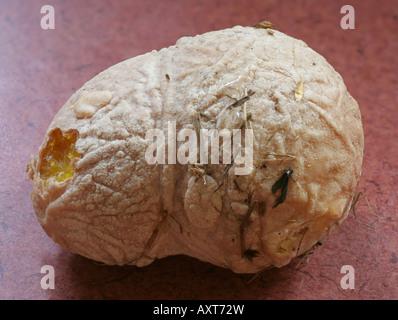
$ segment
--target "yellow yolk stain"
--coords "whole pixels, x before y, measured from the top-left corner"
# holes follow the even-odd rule
[[[63,133],[59,128],[52,130],[49,135],[49,139],[41,154],[40,177],[45,183],[50,178],[54,178],[56,181],[61,182],[71,178],[74,174],[75,170],[72,164],[72,159],[77,158],[81,158],[81,154],[76,151],[75,146],[78,136],[78,132],[75,130],[70,130]]]

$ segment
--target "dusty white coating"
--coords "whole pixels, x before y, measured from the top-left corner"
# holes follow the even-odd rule
[[[48,181],[45,189],[40,178],[40,153],[46,143],[47,136],[37,157],[33,155],[27,169],[34,182],[34,206],[40,222],[49,236],[66,249],[104,263],[146,265],[155,259],[175,254],[186,254],[238,272],[255,272],[268,265],[282,266],[314,245],[344,219],[360,174],[363,152],[363,132],[358,105],[348,92],[341,77],[326,60],[302,42],[277,31],[238,26],[233,28],[180,39],[175,46],[145,54],[122,62],[104,71],[88,82],[72,96],[56,116],[47,133],[56,128],[78,131],[77,151],[84,156],[75,163],[75,175],[65,182]],[[207,185],[194,175],[190,165],[149,165],[143,156],[150,141],[145,141],[145,133],[152,128],[167,130],[167,121],[176,121],[177,129],[194,127],[194,112],[207,114],[201,118],[203,128],[232,129],[242,125],[243,106],[227,110],[230,104],[250,90],[256,92],[245,105],[254,134],[254,169],[249,176],[228,175],[224,185],[215,193],[209,189],[218,187],[224,173],[225,165],[208,165]],[[273,209],[277,194],[272,194],[271,187],[289,167],[293,170],[286,201]],[[251,260],[242,256],[242,240],[245,249],[257,251],[258,255]],[[241,227],[249,208],[257,200],[245,225],[242,239]]]

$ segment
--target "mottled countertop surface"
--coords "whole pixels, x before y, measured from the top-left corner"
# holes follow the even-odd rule
[[[0,299],[398,299],[397,201],[398,195],[398,40],[398,8],[395,0],[363,1],[279,1],[273,0],[237,1],[215,0],[204,1],[118,0],[63,1],[3,0],[0,4],[0,283]],[[364,198],[356,205],[356,217],[351,213],[342,226],[324,240],[323,245],[315,250],[308,261],[298,265],[297,259],[284,268],[266,270],[253,279],[251,275],[240,275],[188,257],[179,256],[158,260],[146,268],[104,266],[65,251],[47,236],[37,221],[31,202],[32,183],[24,171],[31,153],[36,153],[43,140],[44,134],[54,115],[70,96],[88,80],[111,65],[134,56],[174,44],[178,38],[239,25],[251,25],[262,20],[274,21],[277,29],[302,40],[326,58],[343,77],[350,92],[360,105],[365,133],[365,152],[362,175],[358,189],[369,202],[371,210]],[[343,30],[339,24],[344,15],[339,11],[344,4],[351,4],[355,10],[355,29]],[[43,16],[39,11],[44,4],[51,4],[55,11],[55,29],[43,30],[40,23]],[[44,290],[40,284],[42,277],[41,268],[45,265],[53,266],[55,273],[55,288]],[[355,288],[346,290],[341,285],[343,265],[351,265],[355,271]]]

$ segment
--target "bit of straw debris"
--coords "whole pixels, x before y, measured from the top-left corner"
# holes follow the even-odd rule
[[[181,235],[183,232],[183,228],[180,222],[172,215],[169,216],[178,224]]]
[[[296,160],[297,158],[296,156],[288,154],[280,154],[272,153],[268,153],[264,155],[267,156],[271,156],[274,158],[269,158],[257,159],[253,161],[260,161],[264,162],[267,161],[271,161],[292,160]]]
[[[385,218],[378,215],[374,213],[373,209],[372,209],[368,200],[366,196],[361,198],[362,192],[358,192],[357,194],[354,194],[352,203],[350,208],[349,211],[352,211],[355,219],[360,223],[368,227],[375,229],[375,226],[372,225],[364,222],[358,219],[356,213],[356,206],[358,202],[364,199],[366,202],[370,213],[376,217],[380,219],[386,220]]]
[[[244,103],[243,106],[243,112],[245,128],[247,129],[251,129],[251,127],[249,125],[248,120],[252,118],[252,115],[247,113],[246,103]],[[249,96],[255,93],[250,90],[246,92],[246,97],[251,97]]]
[[[316,244],[306,251],[301,255],[300,256],[301,258],[296,266],[297,269],[304,260],[307,264],[308,263],[310,254],[313,254],[314,250],[318,247],[322,245],[322,242],[320,241],[319,240]]]
[[[243,192],[243,191],[240,187],[235,179],[233,181],[236,188],[239,192]]]
[[[218,186],[215,190],[214,192],[218,191],[224,184],[224,183],[229,171],[233,165],[236,157],[240,151],[240,147],[235,154],[230,164],[227,165],[224,171],[223,177],[222,177],[221,181]]]
[[[204,181],[204,185],[208,184],[207,183],[206,176],[206,167],[205,165],[197,164],[193,164],[191,168],[190,169],[193,174],[198,177],[202,177]]]
[[[136,261],[142,258],[147,255],[147,254],[152,248],[162,228],[166,226],[166,223],[168,219],[169,215],[167,210],[162,210],[162,214],[163,216],[161,220],[153,231],[143,250],[138,259],[134,260],[129,263]]]
[[[240,99],[236,101],[232,104],[227,107],[227,109],[229,109],[237,107],[241,105],[250,99],[250,98],[255,92],[251,90],[248,90],[247,93],[247,95]]]
[[[300,80],[296,88],[295,93],[295,98],[297,102],[300,102],[303,96],[303,81],[301,76],[300,75]]]
[[[358,194],[354,194],[352,203],[350,208],[349,211],[353,211],[354,216],[356,217],[355,208],[356,210],[356,204],[358,203],[359,199],[360,195],[361,197],[362,192],[358,192]]]
[[[308,230],[309,229],[307,225],[304,229],[304,231],[298,245],[296,252],[296,256],[298,255],[302,241],[304,237],[304,236]]]
[[[273,23],[265,20],[263,21],[262,21],[256,24],[253,24],[252,27],[260,29],[265,29],[272,28],[276,25]]]
[[[250,279],[245,283],[248,284],[249,284],[254,280],[262,273],[267,270],[274,268],[276,268],[272,265],[268,266],[263,268],[259,271]]]
[[[378,215],[374,213],[371,207],[367,198],[368,197],[364,197],[365,200],[369,209],[370,213],[375,216],[381,219],[386,220],[387,220],[387,219]]]
[[[204,185],[208,184],[207,183],[206,179],[207,169],[207,165],[205,164],[193,164],[191,168],[191,171],[194,175],[203,177]],[[200,136],[202,127],[201,122],[201,115],[203,115],[199,112],[195,112],[194,119],[194,125],[196,132],[198,145],[200,145]]]

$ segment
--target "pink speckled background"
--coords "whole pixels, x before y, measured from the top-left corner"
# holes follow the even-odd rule
[[[205,0],[201,1],[181,0],[118,1],[94,0],[76,1],[0,0],[0,299],[398,299],[397,247],[398,104],[398,7],[395,0],[363,1],[260,0],[250,1]],[[308,263],[296,268],[297,260],[284,268],[265,271],[250,283],[251,275],[241,275],[183,256],[171,257],[157,261],[145,268],[103,266],[65,251],[48,238],[36,219],[30,198],[32,186],[25,173],[25,166],[31,153],[36,153],[46,130],[56,112],[74,91],[99,72],[116,63],[142,53],[174,44],[179,37],[240,25],[249,25],[265,19],[275,22],[277,29],[302,40],[325,57],[343,77],[350,92],[357,100],[361,108],[365,133],[365,153],[362,177],[358,189],[367,197],[375,212],[385,219],[371,215],[364,200],[357,204],[357,220],[351,214],[343,225],[324,241],[324,245],[315,251]],[[345,3],[355,7],[356,30],[341,30],[340,25],[340,9]],[[55,7],[55,30],[41,30],[40,25],[40,7],[49,3]],[[55,270],[55,290],[43,290],[40,286],[42,265],[52,265]],[[352,265],[355,269],[355,289],[343,290],[340,285],[342,265]],[[358,220],[371,224],[374,228],[363,225]]]

